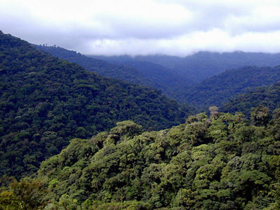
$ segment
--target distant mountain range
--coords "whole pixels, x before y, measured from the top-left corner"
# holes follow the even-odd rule
[[[128,66],[123,66],[115,65],[105,61],[98,59],[91,58],[76,52],[72,51],[59,47],[52,46],[34,45],[36,48],[48,53],[56,57],[66,60],[70,62],[79,64],[88,70],[95,72],[102,76],[111,78],[120,79],[124,81],[127,81],[132,83],[141,84],[145,86],[152,86],[153,82],[148,78],[135,69]]]
[[[207,110],[211,105],[221,106],[237,95],[245,92],[246,90],[260,86],[268,86],[280,80],[279,67],[271,67],[280,64],[280,54],[250,53],[241,52],[225,53],[219,53],[201,52],[184,58],[172,56],[162,56],[158,55],[150,56],[137,56],[133,57],[127,56],[113,56],[109,57],[103,56],[92,56],[88,57],[73,51],[69,51],[59,47],[36,46],[42,50],[69,61],[77,63],[89,70],[94,71],[102,75],[152,87],[160,90],[166,95],[182,103],[190,104],[202,110]]]
[[[100,56],[93,56],[96,58],[103,59],[110,62],[117,62],[118,64],[126,62],[129,60],[136,61],[146,61],[158,64],[170,69],[174,74],[178,74],[185,79],[198,83],[210,77],[218,74],[230,69],[238,68],[246,66],[257,66],[259,67],[280,65],[280,54],[257,53],[237,52],[225,53],[203,52],[199,52],[189,56],[183,57],[169,56],[163,55],[141,56],[130,57],[128,56],[114,56],[110,57]]]
[[[129,57],[119,57],[111,62],[106,59],[101,58],[97,57],[89,57],[81,54],[74,51],[70,51],[59,47],[49,46],[35,46],[39,49],[52,55],[80,65],[90,71],[94,71],[102,76],[109,77],[147,86],[155,89],[160,90],[166,95],[181,102],[185,102],[184,101],[181,96],[186,89],[190,88],[193,83],[190,80],[183,77],[172,70],[168,68],[158,64],[147,61],[135,60]]]

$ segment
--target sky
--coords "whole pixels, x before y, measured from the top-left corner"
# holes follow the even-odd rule
[[[18,37],[34,44],[46,44],[50,46],[54,45],[79,52],[83,54],[108,55],[140,55],[161,54],[181,56],[186,56],[200,51],[229,52],[235,51],[280,53],[280,0],[78,0],[74,1],[68,0],[0,0],[0,31]]]

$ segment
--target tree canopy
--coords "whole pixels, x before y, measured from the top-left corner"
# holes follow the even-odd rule
[[[114,126],[116,122],[124,120],[133,120],[148,130],[158,130],[182,123],[188,113],[187,109],[181,106],[176,102],[167,98],[158,91],[138,85],[102,77],[92,72],[87,71],[78,65],[53,57],[35,48],[28,43],[10,35],[0,34],[0,153],[0,174],[14,175],[18,178],[25,174],[37,171],[41,161],[61,151],[61,149],[68,145],[70,139],[75,137],[88,138],[100,131],[108,130]]]
[[[275,110],[273,116],[268,121],[264,118],[259,119],[257,124],[254,120],[249,121],[240,113],[232,114],[220,112],[214,107],[209,117],[203,113],[188,117],[185,123],[165,130],[145,132],[141,126],[131,121],[120,122],[109,131],[99,133],[89,140],[72,139],[70,143],[61,153],[50,158],[42,163],[35,179],[30,184],[42,179],[48,193],[40,197],[41,201],[48,200],[47,208],[56,206],[65,205],[71,209],[211,209],[279,209],[280,177],[279,173],[280,169],[279,158],[280,150],[279,109]],[[4,193],[15,193],[14,187]],[[22,183],[11,186],[21,187]],[[256,112],[264,110],[261,106]],[[252,112],[252,120],[256,113]]]

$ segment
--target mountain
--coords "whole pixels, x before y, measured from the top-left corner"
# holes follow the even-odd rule
[[[52,55],[69,61],[70,62],[76,63],[82,66],[88,70],[93,71],[103,76],[109,77],[147,86],[155,89],[160,90],[166,95],[180,102],[184,102],[181,96],[185,90],[191,86],[192,82],[186,78],[182,78],[179,74],[174,74],[172,70],[158,64],[152,63],[150,62],[133,59],[129,56],[112,57],[98,56],[86,56],[76,52],[67,50],[60,47],[52,46],[41,46],[43,45],[35,47]]]
[[[229,70],[205,80],[198,84],[187,90],[184,98],[191,104],[204,109],[214,105],[217,106],[221,106],[228,101],[237,95],[243,93],[251,88],[268,86],[280,81],[280,66],[270,67],[257,67],[250,66],[241,68]]]
[[[232,99],[228,102],[224,104],[221,108],[222,111],[231,113],[240,112],[244,113],[247,117],[251,117],[250,116],[251,109],[259,106],[262,105],[266,107],[271,111],[275,109],[280,107],[280,82],[279,82],[267,87],[258,87],[237,96]]]
[[[148,78],[143,75],[135,69],[127,66],[120,66],[111,64],[102,60],[98,59],[91,58],[74,51],[67,50],[63,48],[54,46],[34,45],[36,48],[48,53],[54,56],[68,61],[74,63],[76,63],[87,69],[87,70],[95,72],[102,76],[112,78],[119,79],[133,83],[140,84],[146,86],[152,87],[154,83]]]
[[[235,95],[241,93],[247,88],[265,85],[270,85],[277,81],[278,75],[271,81],[265,81],[264,84],[260,84],[260,80],[251,84],[250,79],[252,71],[244,78],[240,75],[242,71],[248,72],[248,68],[262,68],[259,66],[272,66],[280,64],[280,54],[250,53],[239,52],[229,53],[220,53],[200,52],[184,58],[172,56],[162,56],[158,55],[150,56],[86,56],[79,53],[58,47],[36,46],[38,48],[53,55],[61,58],[81,65],[90,71],[94,71],[102,75],[148,86],[160,90],[166,95],[176,100],[181,103],[191,103],[196,106],[201,107],[210,106],[214,104],[219,106]],[[268,69],[268,77],[263,70],[262,73],[263,79],[269,79],[271,73]],[[233,71],[237,74],[237,76],[231,75],[225,76]],[[239,70],[230,70],[235,68],[239,68]],[[246,68],[243,66],[251,66]],[[260,71],[256,70],[256,74]],[[247,84],[243,80],[247,80]],[[261,75],[254,76],[261,77]],[[225,81],[218,81],[225,79]]]
[[[251,109],[251,118],[247,119],[241,112],[233,114],[220,112],[216,106],[209,107],[210,115],[200,113],[186,118],[187,110],[165,96],[158,91],[138,85],[102,77],[76,64],[57,58],[38,50],[28,43],[12,36],[4,34],[0,31],[0,187],[0,209],[87,209],[91,210],[114,209],[141,209],[145,210],[158,209],[268,209],[275,210],[280,208],[280,109],[269,110],[278,106],[279,100],[279,73],[280,67],[246,67],[230,70],[206,80],[192,89],[189,95],[197,94],[197,98],[192,98],[194,103],[202,104],[223,103],[224,98],[238,94],[248,88],[260,87],[251,91],[247,101],[262,105]],[[4,174],[16,176],[17,180]],[[246,99],[241,98],[236,104]]]
[[[227,70],[234,69],[246,66],[255,66],[260,67],[271,66],[275,66],[280,64],[280,53],[276,54],[262,53],[233,52],[218,53],[211,52],[199,52],[192,55],[184,57],[168,56],[155,55],[149,56],[137,56],[133,59],[144,61],[147,61],[159,64],[168,68],[172,69],[174,73],[178,74],[187,79],[197,83],[201,82],[206,79],[210,77],[221,73]]]
[[[165,130],[148,132],[143,132],[140,126],[131,121],[120,122],[108,132],[102,132],[89,140],[75,139],[59,154],[43,162],[35,178],[30,178],[17,182],[13,182],[10,187],[0,195],[0,200],[5,198],[4,206],[20,204],[27,207],[31,205],[47,209],[87,209],[91,210],[114,209],[141,209],[145,210],[158,209],[210,209],[214,210],[227,209],[279,209],[280,205],[279,198],[280,188],[279,184],[280,160],[280,133],[279,124],[280,109],[275,110],[273,118],[269,119],[266,109],[255,109],[251,114],[257,117],[248,122],[241,113],[233,115],[219,112],[212,106],[210,118],[204,113],[189,117],[185,123]],[[35,199],[24,196],[29,192],[33,192]]]
[[[173,100],[169,99],[158,91],[141,86],[99,76],[95,73],[86,70],[80,66],[57,58],[36,49],[28,43],[20,39],[0,32],[0,39],[0,142],[0,176],[5,174],[14,176],[18,178],[37,170],[41,161],[61,151],[73,137],[89,138],[98,132],[112,128],[116,122],[124,120],[133,120],[141,125],[147,130],[158,130],[184,122],[187,113],[186,109]]]
[[[90,56],[92,57],[104,60],[111,63],[133,67],[143,74],[148,73],[147,77],[151,78],[159,84],[164,84],[156,87],[164,92],[164,93],[182,103],[193,103],[193,105],[201,107],[210,106],[214,104],[219,106],[233,96],[242,92],[244,88],[253,87],[263,84],[246,84],[239,75],[237,75],[238,79],[237,82],[234,75],[230,75],[225,82],[221,81],[216,82],[213,80],[219,80],[222,73],[234,69],[245,69],[244,66],[253,66],[249,68],[259,68],[269,66],[275,66],[280,64],[280,54],[252,53],[239,52],[225,53],[200,52],[186,57],[181,57],[161,55],[141,56],[129,57],[131,56]],[[269,82],[263,82],[267,85],[270,85],[278,80],[274,80]],[[244,87],[234,87],[238,85],[232,83],[232,81]],[[159,65],[163,68],[161,68],[150,64]],[[240,74],[242,70],[237,72],[235,74]],[[264,71],[262,75],[266,78]],[[247,76],[246,80],[251,80]],[[161,80],[155,80],[160,77]],[[227,92],[223,91],[224,87]],[[228,81],[230,85],[226,85]],[[241,81],[245,84],[240,84]]]

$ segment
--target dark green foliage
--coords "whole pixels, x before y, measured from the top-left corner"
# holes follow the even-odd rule
[[[254,125],[259,126],[267,126],[270,117],[269,110],[267,107],[263,106],[258,106],[260,107],[253,108],[251,114],[251,120]]]
[[[173,72],[173,70],[169,69],[158,64],[153,63],[145,61],[136,60],[131,57],[127,56],[119,57],[96,57],[99,59],[95,59],[95,57],[88,57],[75,52],[71,51],[58,47],[36,46],[37,48],[49,53],[54,56],[79,64],[88,70],[93,71],[103,76],[114,78],[147,86],[155,89],[160,90],[166,95],[177,100],[178,101],[183,102],[185,101],[181,99],[184,91],[191,86],[192,82],[184,78],[180,75]]]
[[[181,63],[182,68],[177,68],[179,69],[192,67],[196,71],[201,70],[204,74],[197,73],[197,78],[201,80],[200,76],[206,77],[207,73],[211,76],[218,73],[225,72],[219,75],[207,79],[196,85],[191,82],[185,82],[192,86],[188,87],[176,79],[176,83],[180,85],[179,89],[176,85],[166,82],[164,84],[171,84],[171,89],[174,88],[176,93],[169,94],[165,91],[164,92],[170,96],[181,102],[185,101],[205,111],[208,107],[213,105],[222,106],[223,111],[232,113],[239,111],[244,113],[248,118],[252,108],[263,104],[271,110],[279,107],[279,92],[278,88],[279,84],[274,82],[279,82],[279,66],[273,67],[255,67],[257,66],[274,65],[279,64],[279,54],[245,53],[224,53],[223,54],[199,53],[185,58],[186,62],[184,65],[182,59],[174,57],[158,56],[137,57],[133,58],[129,57],[99,57],[112,62],[125,64],[145,71],[147,68],[150,74],[158,75],[156,66],[152,71],[151,65],[145,65],[148,61],[158,63],[173,68]],[[188,81],[188,71],[180,73],[183,80]],[[226,71],[225,70],[234,67],[240,67],[245,64],[248,67]],[[174,68],[173,75],[180,75]],[[212,73],[208,71],[207,66],[213,70]],[[275,83],[271,88],[266,87]],[[164,76],[165,70],[161,70]],[[164,88],[160,87],[160,89],[165,90]],[[173,63],[169,65],[168,62]],[[200,64],[202,69],[199,68]]]
[[[249,88],[272,85],[280,79],[279,67],[268,67],[262,68],[256,66],[272,66],[279,65],[279,60],[280,54],[247,53],[239,52],[218,54],[217,53],[201,52],[184,58],[168,56],[138,56],[134,57],[124,56],[107,57],[103,56],[93,56],[94,58],[87,57],[75,52],[56,47],[36,46],[39,48],[54,55],[72,62],[80,64],[89,70],[94,71],[102,75],[120,79],[144,85],[158,89],[170,97],[182,103],[191,103],[192,105],[205,110],[210,106],[220,106],[236,95],[242,93]],[[97,59],[101,59],[112,63],[110,64]],[[122,65],[121,67],[112,64]],[[240,69],[228,70],[234,68]]]
[[[230,70],[218,75],[205,80],[199,84],[186,91],[186,96],[185,94],[186,101],[191,104],[204,109],[214,105],[216,106],[220,106],[239,94],[244,93],[250,89],[258,87],[266,87],[271,85],[276,82],[280,81],[280,65],[275,67],[245,67],[238,69]],[[254,99],[258,96],[254,95],[251,95],[249,99],[246,99],[246,97],[240,98],[239,100],[245,99],[242,105],[246,106],[246,103],[250,103],[252,104],[258,102]],[[259,94],[261,96],[263,89],[259,89],[255,94]],[[273,96],[277,95],[276,91]],[[264,99],[258,98],[258,100],[263,100]],[[231,108],[231,104],[227,107]]]
[[[250,115],[251,109],[262,105],[268,107],[270,112],[275,109],[280,107],[280,83],[276,81],[276,83],[268,87],[261,87],[253,89],[252,90],[245,93],[237,96],[228,102],[224,104],[222,108],[221,109],[226,112],[230,112],[233,113],[237,111],[244,113],[248,118]]]
[[[278,84],[262,91],[264,98],[258,101],[270,101],[265,106],[257,104],[251,111],[250,118],[246,119],[244,115],[238,112],[234,114],[219,112],[218,106],[209,107],[210,117],[203,113],[188,117],[184,124],[170,127],[179,123],[185,114],[175,101],[171,101],[152,89],[103,78],[76,65],[52,57],[36,50],[27,43],[0,32],[0,73],[1,77],[0,90],[1,97],[0,102],[0,173],[14,174],[18,177],[24,174],[37,171],[32,177],[22,179],[18,182],[13,177],[1,176],[0,209],[76,209],[195,209],[279,209],[280,187],[280,109],[275,109],[271,115],[271,107],[278,107]],[[258,75],[243,86],[254,85],[264,78],[267,83],[276,79],[279,67],[273,68],[248,68],[244,75]],[[165,127],[169,129],[158,131],[146,131]],[[272,99],[263,93],[273,93]],[[243,87],[239,82],[235,87]]]
[[[155,88],[156,87],[151,80],[140,72],[135,69],[128,66],[122,66],[111,64],[102,60],[98,59],[91,58],[76,52],[67,50],[60,47],[53,46],[51,47],[49,46],[35,45],[35,47],[54,56],[68,61],[74,63],[76,63],[87,69],[87,70],[95,72],[102,76],[107,77],[118,79],[129,82],[143,85]]]
[[[40,162],[60,152],[69,142],[73,138],[88,138],[100,131],[108,130],[114,126],[117,121],[132,120],[143,126],[147,130],[156,130],[182,123],[187,113],[185,108],[181,108],[175,101],[169,99],[152,89],[115,80],[103,78],[94,73],[87,71],[78,65],[67,62],[51,56],[36,49],[28,43],[10,35],[0,34],[0,153],[0,176],[5,174],[20,177],[38,169]]]
[[[120,65],[127,66],[134,68],[147,78],[152,82],[149,86],[162,91],[162,92],[170,97],[175,99],[180,102],[187,102],[183,97],[185,91],[191,87],[194,83],[187,76],[180,73],[175,69],[168,68],[153,61],[145,61],[145,58],[148,58],[149,56],[145,57],[145,55],[142,60],[140,56],[133,57],[127,56],[115,56],[110,57],[106,56],[90,56],[92,57],[100,59],[107,61],[111,63]]]
[[[27,178],[29,179],[24,179],[19,182],[15,180],[9,185],[9,189],[7,190],[1,191],[0,189],[0,209],[3,210],[30,210],[28,209],[36,210],[43,209],[47,204],[47,200],[44,199],[47,193],[48,193],[47,188],[44,181],[40,180],[33,179]]]
[[[277,209],[279,205],[279,188],[278,183],[280,176],[280,166],[279,162],[280,146],[279,139],[275,138],[279,117],[279,110],[275,111],[271,119],[250,122],[240,112],[234,115],[218,112],[217,107],[212,107],[210,117],[202,113],[188,118],[185,123],[167,130],[147,132],[142,131],[140,126],[130,121],[120,122],[108,132],[103,132],[89,140],[82,140],[76,139],[71,141],[70,145],[59,154],[43,162],[37,176],[48,183],[50,192],[47,196],[53,205],[66,195],[70,203],[75,201],[78,206],[92,209],[182,209]],[[265,106],[253,111],[252,116],[257,112],[266,111]],[[65,162],[66,157],[71,161]]]
[[[137,56],[132,58],[127,56],[113,57],[97,57],[114,63],[129,65],[143,71],[146,69],[150,69],[149,74],[156,73],[157,68],[145,65],[148,62],[161,65],[167,68],[174,75],[180,78],[180,80],[176,79],[178,86],[168,82],[169,88],[173,88],[177,89],[168,95],[181,102],[186,102],[204,110],[207,110],[211,105],[220,106],[232,98],[241,93],[244,93],[247,89],[262,86],[268,86],[280,80],[279,67],[263,67],[266,66],[274,66],[279,65],[279,54],[249,53],[238,52],[228,53],[220,53],[200,52],[193,55],[183,58],[168,56]]]

